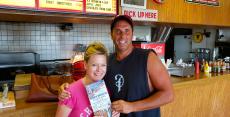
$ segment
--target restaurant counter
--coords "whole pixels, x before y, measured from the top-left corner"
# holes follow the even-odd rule
[[[176,77],[172,76],[171,79],[172,83],[173,81],[174,95],[174,100],[173,102],[163,106],[161,106],[161,111],[162,117],[230,117],[230,110],[229,112],[230,106],[230,92],[229,94],[230,88],[230,71],[226,71],[226,72],[219,74],[205,74],[203,73],[187,78]]]
[[[161,107],[161,113],[162,117],[217,117],[215,116],[222,117],[230,117],[230,92],[229,94],[230,86],[230,72],[228,71],[218,75],[214,74],[210,75],[206,75],[202,73],[198,75],[188,78],[174,77],[173,75],[171,78],[173,85],[175,97],[173,102],[169,104],[165,105]],[[30,103],[26,103],[25,100],[27,93],[22,93],[25,95],[18,98],[16,97],[16,107],[10,108],[0,109],[0,113],[1,117],[8,117],[12,116],[17,117],[54,117],[57,107],[57,102]],[[28,84],[29,79],[25,82]]]

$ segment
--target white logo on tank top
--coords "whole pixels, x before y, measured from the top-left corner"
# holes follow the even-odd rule
[[[119,93],[124,84],[124,79],[123,75],[119,74],[118,74],[116,75],[115,76],[115,82],[116,80],[115,84],[118,89],[118,91]]]

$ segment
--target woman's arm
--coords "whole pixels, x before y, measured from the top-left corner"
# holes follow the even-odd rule
[[[55,117],[68,117],[72,109],[65,105],[58,105],[58,106]]]

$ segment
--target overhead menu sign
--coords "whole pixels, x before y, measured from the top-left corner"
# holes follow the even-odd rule
[[[208,5],[215,6],[219,6],[219,0],[185,0],[188,2],[195,3]]]
[[[35,0],[0,0],[0,6],[13,7],[30,8],[35,8],[36,7]]]
[[[86,13],[97,13],[112,14],[116,14],[116,4],[117,0],[86,0]]]
[[[82,14],[88,13],[91,14],[106,14],[113,15],[117,14],[117,10],[116,12],[117,6],[117,0],[0,0],[0,8],[23,8],[23,9],[27,8],[37,10],[47,11],[62,12],[83,13]]]
[[[83,0],[39,0],[38,5],[38,9],[42,9],[51,10],[58,11],[73,12],[82,12],[83,10]]]

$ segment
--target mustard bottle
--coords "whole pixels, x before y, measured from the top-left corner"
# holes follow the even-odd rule
[[[205,62],[204,68],[204,72],[207,73],[209,73],[209,67],[208,62]]]

